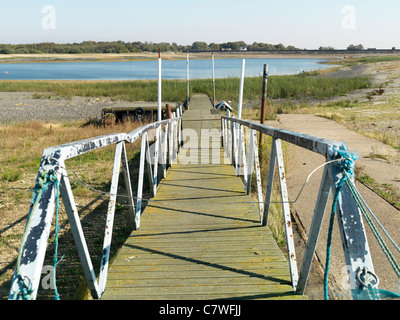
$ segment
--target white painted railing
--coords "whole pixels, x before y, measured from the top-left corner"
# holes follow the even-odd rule
[[[221,120],[222,134],[222,141],[225,153],[235,167],[237,174],[243,176],[246,194],[250,194],[252,172],[255,172],[260,219],[261,225],[267,225],[273,185],[275,166],[277,166],[282,208],[284,217],[287,246],[292,285],[296,292],[304,294],[311,265],[331,188],[333,192],[338,188],[337,214],[342,238],[345,257],[349,270],[350,283],[355,284],[352,290],[353,298],[358,300],[361,291],[369,289],[360,281],[360,273],[365,273],[367,269],[369,275],[374,275],[374,269],[360,209],[351,193],[347,184],[343,184],[343,177],[349,173],[343,171],[343,164],[353,166],[353,160],[346,147],[345,143],[328,140],[272,127],[236,118],[223,116]],[[322,155],[325,157],[324,170],[318,196],[316,201],[312,223],[300,272],[298,273],[292,227],[289,196],[287,190],[285,169],[281,144],[281,140],[291,143]],[[263,195],[257,141],[257,132],[272,137],[272,143],[269,162],[269,168],[266,186],[265,195]],[[245,137],[245,129],[251,131],[247,143]],[[351,171],[349,179],[353,184],[353,177]]]
[[[116,201],[119,175],[122,162],[123,172],[131,214],[135,228],[138,229],[140,225],[141,208],[145,162],[147,163],[153,193],[155,197],[159,176],[166,178],[167,160],[171,166],[176,159],[181,145],[182,135],[182,109],[178,109],[178,114],[171,119],[156,122],[142,126],[129,133],[111,134],[49,148],[44,150],[41,162],[36,185],[40,189],[39,193],[34,194],[23,237],[8,299],[36,299],[42,269],[53,217],[58,207],[58,195],[61,195],[84,271],[87,284],[91,291],[93,298],[100,298],[105,290]],[[108,146],[115,144],[115,154],[111,184],[100,269],[98,282],[96,277],[76,206],[66,166],[65,161],[91,151]],[[134,198],[132,189],[125,144],[134,142],[141,139],[141,146],[137,193]],[[156,129],[154,155],[150,155],[148,131]],[[159,164],[163,172],[158,171]]]

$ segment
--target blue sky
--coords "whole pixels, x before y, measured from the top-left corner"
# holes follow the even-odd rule
[[[218,43],[242,40],[249,44],[254,42],[281,43],[302,48],[313,49],[322,46],[332,46],[338,49],[345,48],[350,44],[362,44],[366,47],[389,48],[395,46],[400,49],[400,38],[397,34],[400,29],[400,1],[394,0],[335,0],[280,0],[204,0],[200,1],[166,0],[132,1],[124,0],[103,1],[99,0],[48,0],[44,1],[30,0],[12,0],[0,5],[0,43],[20,43],[51,42],[62,43],[81,42],[86,40],[101,41],[120,40],[124,41],[175,42],[179,44],[190,44],[196,41],[214,42]],[[41,10],[47,5],[53,6],[55,13],[50,18],[55,20],[55,29],[43,27],[43,20],[50,16]]]

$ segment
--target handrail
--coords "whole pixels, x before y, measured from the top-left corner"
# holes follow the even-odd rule
[[[236,169],[237,175],[243,175],[246,194],[250,193],[252,172],[255,171],[257,183],[257,191],[260,219],[260,223],[265,226],[267,225],[275,168],[275,163],[277,165],[281,196],[281,202],[283,211],[289,264],[293,289],[300,294],[304,294],[324,215],[330,191],[338,192],[337,208],[336,213],[342,238],[344,253],[349,274],[353,298],[359,300],[360,292],[369,290],[359,279],[358,274],[367,270],[370,274],[374,274],[373,264],[362,218],[362,213],[347,184],[343,184],[346,173],[341,166],[347,161],[347,165],[354,166],[353,161],[345,143],[316,137],[282,129],[275,128],[249,121],[226,116],[221,116],[222,143],[226,154]],[[286,178],[281,145],[281,140],[323,155],[327,161],[322,165],[324,169],[318,195],[316,202],[311,226],[300,272],[298,275],[291,219],[289,198],[286,183]],[[272,141],[267,182],[264,202],[263,197],[257,141],[257,132],[272,137]],[[244,128],[251,131],[246,153],[246,145]],[[350,171],[350,180],[354,180],[352,167]],[[362,297],[368,296],[368,292]]]
[[[124,177],[133,224],[135,229],[140,228],[140,223],[144,168],[146,157],[149,174],[150,183],[153,187],[153,195],[156,195],[158,180],[159,176],[166,177],[167,159],[171,166],[177,158],[182,139],[182,107],[173,114],[173,118],[144,125],[128,133],[116,133],[78,141],[48,148],[43,151],[37,178],[36,186],[43,185],[42,180],[46,175],[56,177],[40,190],[40,199],[34,194],[18,256],[17,263],[10,287],[9,300],[26,299],[36,299],[42,269],[51,227],[52,218],[58,207],[58,194],[62,198],[83,268],[87,284],[94,299],[102,298],[106,284],[111,241],[120,169],[122,163]],[[110,192],[99,277],[97,281],[74,199],[65,163],[66,160],[113,144],[116,145]],[[141,147],[137,194],[134,198],[132,189],[125,144],[137,141],[141,137]],[[154,155],[150,155],[148,132],[156,128]],[[158,164],[163,166],[163,172],[158,173]],[[162,135],[162,125],[165,129]]]

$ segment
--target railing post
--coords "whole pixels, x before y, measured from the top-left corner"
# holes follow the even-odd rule
[[[169,165],[172,166],[173,160],[173,136],[174,126],[174,122],[171,122],[169,127],[168,138],[168,142],[169,146],[168,149],[168,153]]]
[[[152,190],[153,194],[153,196],[155,196],[154,180],[153,172],[152,163],[154,160],[151,156],[150,147],[148,139],[148,134],[146,134],[146,148],[145,155],[147,166],[149,186]]]
[[[235,128],[235,124],[232,120],[230,124],[231,142],[230,146],[231,162],[232,166],[235,166],[235,141],[234,143],[235,137],[235,132],[234,134]]]
[[[257,143],[257,134],[256,130],[252,129],[251,128],[250,141],[249,143],[250,145],[248,160],[249,167],[248,170],[248,182],[246,192],[246,194],[250,194],[251,188],[252,172],[255,171],[257,192],[258,204],[260,220],[261,222],[264,207],[262,193],[262,189],[261,174],[260,169],[258,152]]]
[[[244,131],[244,126],[241,126],[240,131],[240,135],[241,143],[240,141],[241,157],[241,164],[243,167],[242,171],[243,173],[243,177],[245,186],[245,190],[246,190],[248,183],[247,167],[246,154],[246,149]]]
[[[167,159],[168,145],[168,138],[169,126],[168,122],[165,126],[164,136],[163,147],[163,177],[166,178]]]
[[[287,248],[288,252],[288,258],[291,272],[292,284],[295,292],[297,288],[298,278],[297,264],[295,250],[291,217],[287,187],[286,182],[286,176],[283,157],[282,148],[280,139],[276,139],[275,143],[276,149],[278,174],[280,186],[281,197],[284,220],[286,239]]]
[[[154,152],[154,158],[153,173],[152,186],[153,190],[153,194],[155,197],[157,193],[158,175],[158,162],[159,152],[160,138],[161,126],[158,126],[156,129],[156,136]]]
[[[100,269],[99,280],[99,288],[101,293],[103,293],[105,289],[107,277],[109,259],[111,244],[115,211],[116,201],[117,201],[118,185],[121,163],[121,158],[124,145],[124,141],[116,143],[115,155],[113,169],[113,173],[111,181],[110,196],[107,213],[105,231],[102,254]]]
[[[268,218],[271,199],[273,188],[274,173],[275,169],[276,155],[276,138],[273,138],[271,147],[269,165],[266,190],[264,205],[264,212],[263,214],[262,225],[265,226],[268,224]]]
[[[311,266],[319,236],[329,196],[332,183],[331,179],[329,178],[328,167],[325,167],[322,178],[312,221],[308,237],[305,251],[300,272],[299,280],[297,289],[297,293],[304,294],[306,287]]]
[[[124,178],[126,191],[127,191],[128,201],[128,205],[130,209],[131,213],[131,215],[129,215],[129,223],[133,225],[134,216],[135,212],[135,206],[133,197],[131,181],[129,167],[128,159],[126,151],[125,143],[123,144],[122,153],[122,157],[121,157],[123,169]]]
[[[251,190],[251,185],[253,169],[254,157],[254,137],[253,133],[254,131],[255,130],[251,129],[250,140],[249,144],[248,161],[247,183],[246,186],[246,194],[249,195]]]
[[[230,159],[230,163],[233,164],[232,150],[233,146],[232,133],[232,121],[229,120],[228,123],[228,128],[227,126],[228,133],[227,131],[228,137],[228,144],[227,148],[228,158]]]
[[[136,204],[135,223],[135,229],[139,229],[140,227],[141,206],[143,189],[143,181],[145,161],[146,148],[147,140],[147,132],[142,135],[141,147],[140,156],[139,172],[138,177],[137,202]]]
[[[222,117],[221,120],[221,145],[224,149],[224,151],[226,151],[226,147],[225,134],[225,121]]]
[[[257,194],[259,210],[260,221],[261,221],[264,210],[264,206],[262,192],[261,170],[260,168],[258,151],[257,146],[257,135],[256,131],[252,128],[253,145],[254,155],[254,165],[256,177],[257,185]]]
[[[43,191],[40,195],[40,199],[37,199],[36,205],[31,205],[31,211],[28,216],[28,221],[26,226],[25,235],[21,243],[20,254],[17,260],[17,264],[11,284],[11,288],[9,298],[14,300],[14,295],[23,291],[24,283],[31,289],[30,298],[35,300],[37,293],[47,246],[48,239],[50,232],[51,224],[55,209],[56,188],[54,182],[48,189]],[[43,165],[46,160],[42,160],[41,166],[43,169]],[[49,163],[50,167],[53,165]]]
[[[369,272],[374,273],[374,268],[370,250],[366,234],[361,210],[349,189],[348,185],[344,183],[339,192],[336,214],[343,245],[344,255],[349,275],[352,295],[354,300],[365,299],[369,294],[369,288],[362,285],[358,279],[357,274],[366,268]],[[343,174],[337,165],[330,165],[330,174],[335,187],[337,186],[343,177]],[[335,155],[331,153],[328,159],[332,160]],[[354,177],[349,177],[349,179],[354,179]]]
[[[63,162],[61,162],[61,171],[60,192],[68,218],[70,226],[81,262],[84,272],[86,282],[93,298],[95,299],[99,299],[102,293],[99,288],[89,252],[78,212],[74,199],[68,175]]]

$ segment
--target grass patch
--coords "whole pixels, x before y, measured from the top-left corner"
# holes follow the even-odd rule
[[[3,173],[2,176],[2,180],[10,182],[14,182],[19,180],[21,178],[22,172],[20,169],[16,168],[10,168],[12,169],[6,168]]]
[[[365,64],[384,62],[398,61],[400,60],[400,56],[396,55],[387,55],[383,56],[369,56],[354,58],[350,58],[324,62],[327,64],[333,64],[337,65],[350,66],[362,63]]]
[[[37,121],[0,126],[0,229],[2,233],[0,239],[0,256],[10,264],[2,264],[3,271],[0,275],[0,299],[6,299],[8,292],[11,278],[24,228],[34,186],[43,150],[46,148],[82,139],[118,132],[130,132],[143,123],[128,122],[105,128],[83,121],[78,121],[65,124],[53,124],[51,131],[48,124]],[[99,270],[106,215],[108,203],[108,197],[93,191],[77,182],[82,182],[97,190],[109,193],[115,145],[111,145],[65,161],[68,171],[75,200],[89,250],[96,274]],[[57,286],[62,300],[87,298],[87,291],[82,268],[63,203],[61,200],[59,214],[60,218],[59,257],[65,253],[64,259],[57,268]],[[125,199],[121,198],[118,203],[114,226],[111,256],[115,253],[130,233],[129,220],[131,213]],[[133,190],[137,191],[138,155],[140,148],[140,141],[126,145]],[[53,265],[54,234],[52,229],[44,265]],[[53,299],[54,294],[53,290],[44,290],[39,285],[40,291],[37,299]],[[121,176],[119,194],[126,194],[124,181]],[[149,198],[148,189],[148,182],[145,178],[144,198]]]
[[[76,96],[89,97],[107,97],[129,101],[157,101],[157,81],[149,80],[137,80],[133,81],[4,81],[0,82],[0,92],[34,92],[33,97],[37,99],[49,98],[53,95],[68,97]],[[298,99],[310,97],[322,99],[344,94],[357,89],[369,88],[371,84],[370,80],[366,77],[347,78],[339,79],[317,77],[312,73],[304,73],[299,75],[279,76],[270,76],[268,82],[268,99]],[[240,82],[239,78],[215,79],[216,95],[217,100],[236,100],[238,96]],[[186,96],[186,81],[180,80],[162,80],[162,93],[164,101],[184,101]],[[244,98],[254,100],[261,99],[262,85],[262,77],[250,77],[245,79],[244,92]],[[190,81],[190,88],[191,94],[198,93],[205,93],[213,97],[212,81],[208,79],[196,79]]]
[[[390,184],[383,184],[383,185],[376,183],[376,181],[371,177],[367,174],[361,174],[356,176],[356,179],[360,182],[364,184],[373,190],[383,198],[394,206],[398,209],[400,210],[400,196],[393,188]]]

